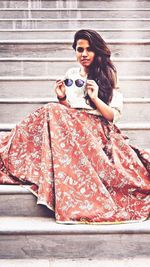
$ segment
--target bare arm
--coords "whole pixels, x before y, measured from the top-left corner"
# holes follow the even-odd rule
[[[99,111],[107,120],[112,122],[114,119],[114,114],[113,109],[102,101],[102,100],[97,97],[91,100],[93,101],[93,102]]]
[[[66,91],[65,87],[64,82],[63,80],[57,80],[55,84],[55,91],[58,99],[60,103],[68,107],[70,107],[70,105],[67,100],[66,97]]]

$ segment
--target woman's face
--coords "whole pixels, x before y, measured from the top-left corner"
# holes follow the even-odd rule
[[[84,39],[80,39],[77,41],[76,50],[76,54],[77,60],[84,68],[88,68],[90,66],[94,59],[95,55],[95,53],[90,46],[88,41]]]

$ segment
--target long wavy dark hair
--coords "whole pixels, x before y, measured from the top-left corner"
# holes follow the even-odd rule
[[[115,86],[117,73],[116,74],[116,69],[111,60],[110,61],[111,52],[106,43],[100,35],[96,31],[88,29],[83,29],[78,31],[77,31],[74,36],[74,41],[72,45],[72,46],[76,51],[77,41],[80,39],[84,39],[88,41],[90,46],[92,50],[95,54],[94,60],[90,66],[89,69],[88,75],[88,79],[93,79],[98,85],[99,86],[98,97],[102,100],[107,104],[109,104],[112,98],[113,90]],[[95,106],[88,96],[87,97],[91,106],[95,108]]]

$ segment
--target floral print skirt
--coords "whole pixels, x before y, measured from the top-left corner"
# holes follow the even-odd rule
[[[61,223],[124,223],[126,222],[144,220],[148,218],[150,211],[150,157],[149,153],[143,150],[130,146],[127,139],[115,125],[107,121],[102,117],[89,114],[84,110],[68,108],[58,103],[49,103],[41,107],[31,114],[14,128],[11,132],[3,135],[0,142],[0,184],[12,184],[29,185],[28,189],[37,196],[37,203],[45,205],[55,213],[56,222]]]

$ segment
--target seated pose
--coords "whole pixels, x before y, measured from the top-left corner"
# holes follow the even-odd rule
[[[122,95],[118,88],[117,81],[117,72],[110,58],[111,53],[105,42],[97,32],[93,30],[80,30],[75,33],[73,45],[79,66],[69,69],[63,79],[57,80],[55,84],[55,91],[58,99],[58,103],[52,102],[41,107],[31,114],[15,127],[12,131],[1,138],[0,145],[0,183],[5,184],[19,184],[23,186],[28,183],[30,191],[37,196],[37,203],[45,205],[54,212],[57,223],[96,223],[103,224],[111,223],[113,224],[145,220],[149,217],[150,209],[150,180],[149,171],[150,156],[148,152],[141,150],[130,145],[127,141],[127,137],[122,134],[115,124],[122,114]]]

